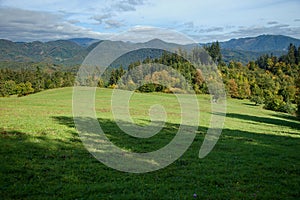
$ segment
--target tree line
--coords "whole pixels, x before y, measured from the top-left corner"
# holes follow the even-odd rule
[[[46,89],[50,89],[62,87],[66,87],[73,86],[75,78],[74,73],[68,72],[56,71],[50,72],[45,70],[41,70],[41,68],[37,66],[35,70],[23,68],[19,70],[5,69],[0,69],[0,97],[6,97],[12,95],[25,96],[34,93],[39,92]]]
[[[278,57],[266,54],[261,56],[254,61],[250,61],[246,66],[239,62],[232,61],[227,64],[223,62],[219,43],[215,42],[210,45],[204,47],[209,54],[212,60],[217,64],[226,88],[227,95],[233,98],[242,99],[249,99],[257,105],[263,104],[265,109],[290,113],[300,113],[300,47],[290,44],[287,54]],[[194,91],[198,94],[209,94],[207,83],[209,80],[204,79],[201,70],[194,68],[191,63],[181,57],[180,54],[172,54],[164,53],[159,59],[147,59],[142,62],[138,61],[129,65],[127,72],[122,67],[111,71],[109,80],[103,84],[108,87],[118,87],[124,89],[136,88],[135,85],[141,85],[139,81],[145,82],[147,78],[152,80],[153,83],[143,85],[136,89],[142,92],[180,92],[184,93],[186,88],[183,81],[176,77],[169,80],[170,75],[167,71],[158,69],[153,73],[151,73],[151,68],[140,70],[133,70],[142,64],[153,63],[158,63],[164,65],[170,66],[182,74],[187,82],[192,86]],[[155,80],[163,78],[169,82],[169,87],[163,86],[155,83]],[[142,80],[134,77],[146,77]],[[145,74],[150,74],[150,77],[145,76]]]

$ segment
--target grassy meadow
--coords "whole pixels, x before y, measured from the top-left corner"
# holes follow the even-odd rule
[[[200,122],[196,138],[191,146],[182,157],[167,167],[160,170],[143,174],[133,174],[117,171],[106,166],[94,158],[84,147],[76,131],[72,116],[72,88],[62,88],[42,92],[19,98],[14,96],[7,98],[0,98],[0,199],[298,199],[300,195],[300,122],[293,116],[266,110],[259,106],[255,106],[247,100],[227,99],[227,115],[222,134],[213,151],[206,157],[202,159],[198,158],[199,150],[205,135],[210,119],[210,96],[204,95],[198,95],[200,110]],[[180,124],[180,110],[175,95],[159,93],[147,94],[135,93],[130,100],[132,117],[137,124],[146,125],[149,121],[148,110],[152,104],[160,104],[164,106],[168,116],[166,126],[159,134],[147,139],[139,139],[123,134],[114,121],[111,111],[111,89],[97,89],[96,100],[96,110],[99,121],[106,134],[114,143],[123,148],[138,152],[147,152],[156,150],[166,145],[175,135]]]

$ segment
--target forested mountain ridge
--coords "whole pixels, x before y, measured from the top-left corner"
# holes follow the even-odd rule
[[[41,62],[50,63],[67,66],[80,65],[91,50],[96,47],[100,40],[89,38],[75,38],[67,40],[61,40],[45,42],[36,41],[32,42],[13,42],[8,40],[0,39],[0,61],[27,62]],[[233,39],[226,42],[220,42],[221,50],[223,55],[223,59],[227,64],[232,60],[241,62],[245,64],[252,60],[256,59],[260,56],[266,54],[272,54],[278,56],[280,56],[287,52],[287,48],[290,43],[300,46],[300,40],[286,36],[276,35],[260,35],[262,36],[247,38]],[[156,39],[144,43],[150,45],[151,44],[160,43],[160,44],[179,48],[183,45],[169,43]],[[137,57],[141,56],[141,60],[145,59],[143,55],[135,55]],[[205,46],[210,44],[201,44]]]
[[[0,39],[0,61],[28,62],[42,62],[67,65],[72,65],[81,63],[86,56],[90,52],[85,48],[80,46],[74,42],[66,40],[49,41],[44,43],[39,41],[29,42],[28,43],[22,42],[14,42],[7,40]]]
[[[293,45],[299,46],[300,44],[300,40],[291,37],[280,35],[259,35],[261,36],[253,37],[242,38],[236,39],[232,39],[228,41],[224,42],[220,42],[220,44],[221,48],[225,49],[236,50],[246,51],[259,52],[264,52],[269,51],[276,52],[285,51],[289,50],[287,48],[290,43],[295,44]]]

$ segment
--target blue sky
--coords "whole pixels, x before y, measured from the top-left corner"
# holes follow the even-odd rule
[[[142,31],[148,30],[152,27],[157,27],[174,30],[182,33],[192,38],[198,42],[208,42],[217,40],[222,41],[234,38],[257,36],[263,34],[280,34],[300,38],[300,0],[294,0],[181,0],[73,0],[33,0],[29,1],[19,0],[0,0],[0,38],[16,41],[25,41],[42,40],[42,41],[80,37],[90,37],[100,39],[107,39],[111,36],[127,30]],[[160,38],[160,33],[155,33],[155,37]]]

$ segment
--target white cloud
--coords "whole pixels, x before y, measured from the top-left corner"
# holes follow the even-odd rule
[[[135,7],[137,6],[144,5],[145,1],[143,0],[121,0],[123,1],[118,1],[114,4],[113,4],[111,8],[112,10],[121,11],[121,12],[123,11],[127,12],[128,11],[135,11],[136,9]]]
[[[260,35],[264,34],[279,35],[284,35],[293,37],[298,38],[300,38],[300,27],[292,27],[286,24],[278,24],[273,26],[266,25],[268,26],[242,26],[227,30],[225,28],[224,32],[217,32],[213,33],[209,32],[200,34],[191,34],[191,37],[198,41],[205,42],[209,42],[218,40],[219,41],[224,41],[229,40],[235,38],[251,37]]]
[[[96,15],[91,18],[95,20],[98,22],[100,23],[98,24],[102,24],[103,20],[107,19],[112,17],[112,14],[111,14],[107,13],[109,14]]]
[[[194,24],[193,21],[188,21],[190,22],[186,22],[182,25],[187,29],[193,29],[194,28]]]
[[[190,37],[188,37],[188,36],[176,31],[168,29],[154,27],[148,26],[135,26],[128,30],[117,35],[115,35],[109,39],[117,41],[118,40],[124,41],[139,42],[146,42],[153,39],[160,39],[165,41],[168,42],[180,44],[188,44],[195,43],[197,42]]]
[[[121,4],[116,4],[114,8],[115,10],[123,12],[121,11],[126,11],[124,12],[129,11],[135,11],[136,10],[134,6],[127,4],[119,3]]]
[[[276,21],[275,21],[271,21],[266,24],[271,25],[275,25],[280,23]]]
[[[125,25],[121,22],[116,20],[106,20],[105,22],[107,26],[105,27],[108,28],[118,28],[122,26],[123,26]]]
[[[300,27],[291,27],[290,25],[284,24],[278,24],[274,26],[255,26],[243,28],[237,30],[231,33],[231,34],[242,37],[247,36],[254,36],[262,34],[268,34],[281,35],[285,35],[289,36],[296,37],[300,38]]]
[[[108,34],[102,34],[88,29],[83,27],[76,26],[71,23],[62,20],[62,16],[49,13],[32,11],[23,10],[19,9],[8,8],[0,8],[0,25],[1,29],[0,34],[0,38],[9,39],[17,41],[22,40],[26,41],[39,40],[45,40],[62,39],[74,37],[91,37],[98,38],[107,37]]]
[[[80,21],[78,20],[73,19],[66,21],[70,23],[73,24],[80,23]]]

